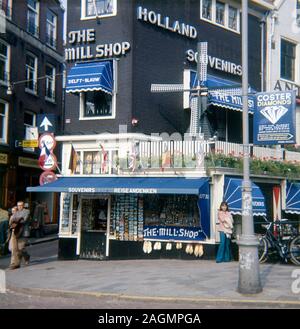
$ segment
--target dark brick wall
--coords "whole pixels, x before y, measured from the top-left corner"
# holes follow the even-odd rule
[[[183,83],[183,68],[196,68],[195,64],[187,62],[185,52],[189,49],[197,50],[197,41],[208,41],[210,55],[241,65],[241,35],[200,20],[200,0],[183,0],[179,1],[169,0],[160,0],[118,1],[118,12],[116,17],[100,19],[100,25],[97,25],[95,20],[80,21],[80,0],[75,0],[68,9],[68,31],[89,28],[96,28],[96,44],[125,41],[130,41],[132,48],[126,57],[121,57],[118,64],[118,88],[116,116],[116,120],[79,121],[79,97],[72,95],[66,96],[66,118],[71,119],[71,123],[65,125],[65,132],[69,134],[73,133],[118,132],[119,124],[128,124],[129,131],[146,133],[161,132],[179,132],[183,133],[188,129],[190,115],[189,110],[183,110],[183,97],[182,93],[162,94],[151,94],[150,89],[151,83]],[[138,5],[170,18],[171,24],[176,20],[196,27],[198,34],[198,39],[190,39],[137,19],[137,9]],[[260,28],[258,19],[250,15],[249,22],[249,69],[249,83],[256,89],[260,90]],[[209,68],[209,73],[232,80],[240,81],[240,77],[214,70]],[[132,116],[140,120],[137,127],[131,127],[131,121]]]

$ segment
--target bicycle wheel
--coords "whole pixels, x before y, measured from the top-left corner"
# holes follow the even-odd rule
[[[289,250],[291,258],[291,261],[296,265],[300,265],[300,236],[296,236],[291,242],[289,246]]]
[[[268,242],[266,238],[265,237],[261,237],[262,238],[259,238],[258,255],[259,261],[260,263],[264,263],[267,260],[268,256]]]

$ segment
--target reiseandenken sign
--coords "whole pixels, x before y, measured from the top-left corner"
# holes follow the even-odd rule
[[[163,240],[186,241],[203,241],[207,237],[203,231],[200,227],[184,227],[164,226],[144,226],[144,240]]]
[[[278,92],[258,93],[256,96],[256,108],[254,112],[254,144],[265,145],[290,144],[295,144],[296,142],[295,120],[296,98],[295,91],[286,91],[282,92]]]

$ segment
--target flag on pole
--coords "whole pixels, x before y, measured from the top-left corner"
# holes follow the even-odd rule
[[[101,169],[101,173],[107,173],[108,167],[108,152],[106,151],[105,150],[102,144],[100,144],[102,154]]]
[[[136,170],[139,157],[139,145],[138,143],[134,143],[132,146],[132,150],[129,159],[129,168],[133,173]]]
[[[71,174],[73,174],[76,170],[78,157],[77,153],[74,148],[73,145],[72,145],[70,157],[69,166],[70,171],[71,169]]]

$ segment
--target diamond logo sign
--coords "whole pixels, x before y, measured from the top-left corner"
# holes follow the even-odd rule
[[[260,112],[263,115],[273,124],[276,124],[288,111],[289,110],[285,107],[280,105],[281,106],[271,106],[263,108]]]
[[[258,145],[274,145],[295,144],[296,142],[295,114],[296,110],[296,91],[282,91],[280,92],[267,92],[257,93],[255,96],[255,103],[253,123],[253,144]]]

